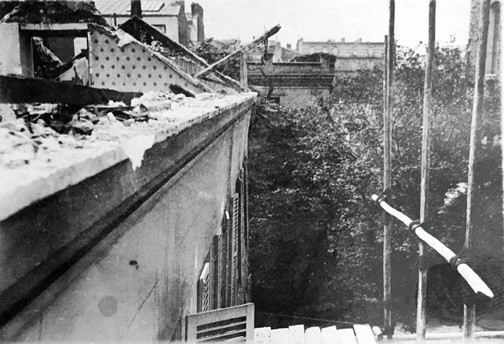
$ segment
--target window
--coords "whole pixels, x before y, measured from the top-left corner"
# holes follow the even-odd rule
[[[497,1],[491,5],[490,14],[489,30],[488,35],[487,51],[486,72],[488,74],[494,74],[497,72],[497,68],[499,56],[500,44],[500,3]]]
[[[157,25],[152,25],[160,31],[164,33],[166,33],[166,25],[159,24]]]
[[[209,286],[210,278],[210,264],[207,260],[204,265],[199,278],[198,283],[198,312],[202,312],[210,310],[210,284]]]

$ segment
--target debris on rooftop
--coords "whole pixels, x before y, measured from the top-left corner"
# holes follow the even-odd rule
[[[33,37],[33,54],[34,72],[35,76],[47,79],[52,79],[56,70],[63,65],[62,61],[48,48],[44,44],[42,38],[38,37]]]
[[[71,23],[95,23],[104,26],[108,26],[106,20],[100,15],[92,1],[2,1],[0,4],[0,14],[4,14],[0,22],[12,22],[36,24]]]
[[[92,105],[80,108],[55,104],[17,104],[11,106],[18,119],[0,124],[0,169],[11,169],[26,165],[35,164],[39,166],[54,165],[56,160],[61,160],[61,150],[92,149],[107,142],[121,145],[136,168],[142,155],[137,149],[132,148],[134,142],[140,147],[149,148],[150,137],[160,130],[165,131],[175,122],[185,122],[196,114],[210,113],[234,100],[232,96],[225,96],[212,93],[202,93],[193,98],[166,92],[154,91],[133,100],[131,107],[119,102],[111,102],[107,105]],[[139,135],[148,136],[141,139],[130,140]]]

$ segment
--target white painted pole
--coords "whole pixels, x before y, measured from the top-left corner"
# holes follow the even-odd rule
[[[468,283],[475,293],[479,293],[480,292],[490,298],[494,297],[493,293],[484,281],[473,271],[471,267],[464,263],[462,263],[456,268],[460,274]],[[415,234],[439,254],[448,262],[457,255],[454,252],[433,236],[426,231],[422,227],[418,226],[415,229]],[[408,226],[413,222],[409,217],[392,207],[383,200],[379,204],[386,212]],[[378,196],[374,194],[370,197],[375,201],[378,201]]]

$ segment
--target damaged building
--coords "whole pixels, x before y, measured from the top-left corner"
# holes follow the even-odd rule
[[[331,65],[327,60],[323,60],[316,62],[275,62],[269,60],[265,62],[247,62],[248,76],[248,84],[264,96],[267,96],[278,104],[289,107],[303,107],[316,104],[321,97],[329,95],[333,87],[334,75],[334,71]]]
[[[0,338],[4,341],[132,341],[137,342],[179,340],[194,341],[198,338],[245,338],[249,342],[253,335],[253,306],[250,302],[250,285],[248,269],[247,180],[247,139],[250,116],[256,94],[244,92],[240,83],[212,70],[206,61],[190,51],[181,43],[139,17],[130,18],[115,29],[90,2],[2,2],[0,29],[4,45],[0,55],[0,167],[2,178],[0,185]],[[84,49],[75,50],[75,39],[84,41]],[[217,325],[225,319],[227,328]],[[234,329],[230,337],[228,326]]]
[[[151,25],[165,34],[171,39],[183,45],[187,46],[191,43],[203,42],[204,38],[204,12],[202,7],[196,3],[191,3],[190,13],[186,13],[185,1],[167,1],[143,1],[141,17],[145,22]],[[107,20],[108,24],[115,27],[119,26],[131,18],[130,2],[118,0],[95,0],[95,4],[99,12]]]

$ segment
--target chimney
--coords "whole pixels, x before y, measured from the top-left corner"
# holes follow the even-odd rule
[[[142,18],[141,0],[131,0],[131,17],[136,16],[140,18]]]
[[[341,38],[341,42],[345,43],[343,42],[345,42],[345,38],[343,38],[345,37]]]
[[[286,46],[287,49],[292,49],[291,46],[291,44],[289,43],[287,43]]]

